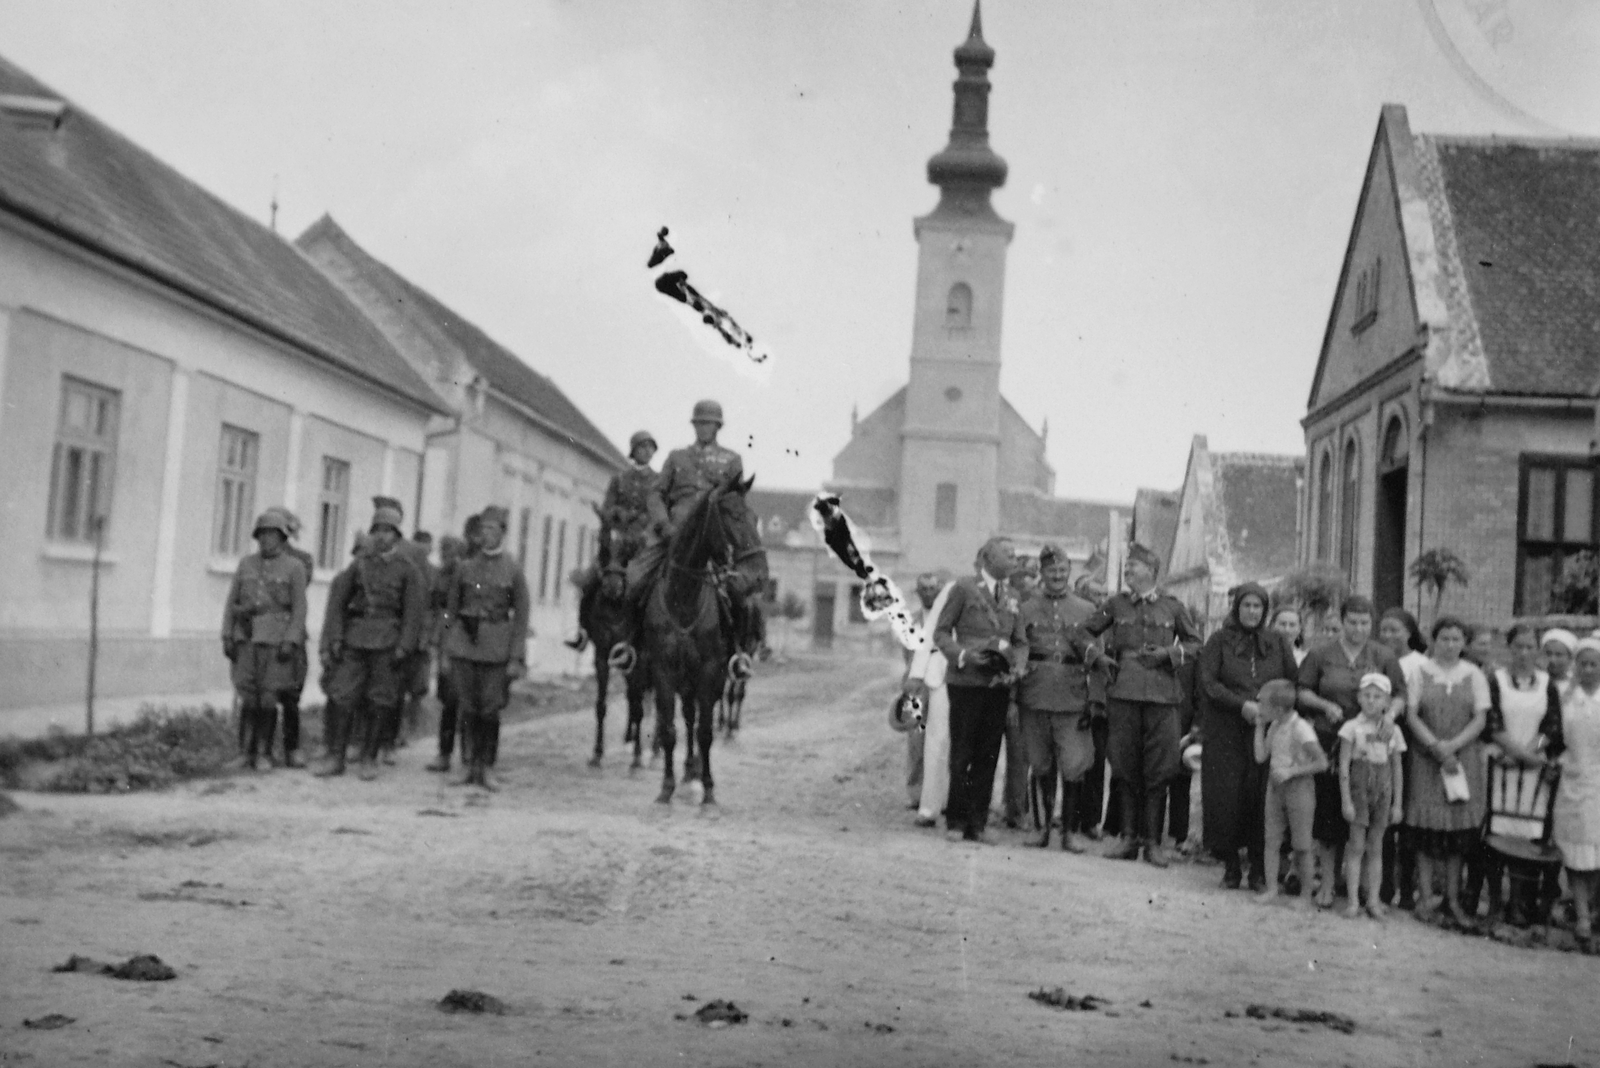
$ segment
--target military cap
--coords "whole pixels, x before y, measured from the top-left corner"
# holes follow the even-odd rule
[[[499,525],[503,531],[509,528],[509,511],[504,507],[496,505],[489,505],[479,515],[480,524],[493,522]]]
[[[1066,552],[1054,543],[1048,543],[1041,548],[1038,559],[1039,566],[1041,571],[1060,564],[1070,565],[1070,561]]]
[[[701,400],[694,405],[691,422],[704,421],[714,421],[720,426],[723,422],[723,411],[719,402],[712,400]]]
[[[630,454],[641,445],[647,444],[652,448],[658,448],[657,443],[649,431],[641,430],[634,433],[631,437],[629,443],[629,450]]]
[[[1129,562],[1139,562],[1145,564],[1154,572],[1160,572],[1160,561],[1157,555],[1150,549],[1138,543],[1133,543],[1128,547],[1127,558]]]
[[[290,530],[286,515],[280,510],[275,508],[269,508],[256,519],[251,536],[256,537],[264,530],[274,530],[280,533],[286,540],[289,536]]]
[[[404,517],[399,509],[384,505],[376,508],[368,532],[375,531],[381,527],[387,526],[394,530],[397,535],[401,535],[401,527]]]
[[[372,498],[375,509],[387,508],[391,509],[400,514],[403,519],[404,514],[404,508],[401,502],[396,498],[389,496],[384,496],[380,495]]]

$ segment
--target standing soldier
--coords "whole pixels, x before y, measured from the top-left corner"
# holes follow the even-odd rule
[[[627,594],[635,635],[645,587],[665,556],[667,540],[701,495],[715,487],[728,484],[743,476],[742,461],[737,453],[718,444],[717,436],[723,424],[721,404],[713,400],[701,400],[694,405],[691,421],[696,439],[693,444],[670,453],[647,500],[651,519],[649,540],[628,565]],[[744,591],[732,591],[742,620]]]
[[[428,599],[417,568],[399,553],[401,514],[396,508],[376,508],[365,549],[331,584],[321,638],[321,656],[329,672],[327,688],[328,713],[333,719],[329,759],[318,775],[336,775],[344,773],[346,750],[354,732],[359,748],[360,777],[368,781],[376,776],[382,726],[389,717],[397,717],[402,695],[403,674],[419,643]]]
[[[447,610],[449,591],[461,559],[465,556],[467,546],[464,539],[447,534],[440,541],[440,564],[430,591],[430,613],[427,628],[429,645],[437,656],[436,669],[436,691],[440,706],[438,757],[426,767],[429,771],[448,772],[457,734],[458,703],[450,669],[450,660],[443,650],[448,628]],[[463,762],[466,762],[465,737],[463,731]]]
[[[1026,660],[1027,668],[1019,686],[1018,702],[1023,744],[1030,773],[1030,791],[1040,833],[1037,845],[1043,848],[1049,844],[1058,772],[1063,785],[1061,849],[1076,853],[1084,852],[1076,833],[1081,781],[1095,757],[1089,694],[1089,672],[1102,655],[1082,626],[1095,612],[1094,604],[1070,591],[1070,559],[1053,543],[1040,550],[1041,586],[1020,608],[1018,661]]]
[[[1151,550],[1135,543],[1129,547],[1124,573],[1128,589],[1108,599],[1083,626],[1095,637],[1110,631],[1106,646],[1115,671],[1108,692],[1108,760],[1123,792],[1124,845],[1109,855],[1117,859],[1136,859],[1143,843],[1147,862],[1163,868],[1168,862],[1161,844],[1162,819],[1168,785],[1181,769],[1179,706],[1183,697],[1176,671],[1199,653],[1200,637],[1182,603],[1154,588],[1160,561]]]
[[[293,673],[290,685],[277,693],[277,700],[282,712],[284,761],[287,767],[302,768],[304,763],[300,753],[300,701],[308,674],[307,637],[303,634],[296,644],[292,661]],[[311,554],[295,544],[300,535],[301,523],[294,513],[285,509],[274,509],[283,515],[289,531],[289,542],[283,551],[300,562],[304,570],[308,591],[315,572],[315,561]]]
[[[1003,790],[1003,810],[1004,824],[1009,830],[1021,828],[1024,811],[1031,808],[1027,756],[1029,752],[1022,730],[1018,703],[1015,694],[1008,710],[1004,739],[1005,771]],[[1026,603],[1040,586],[1040,565],[1036,558],[1018,557],[1016,566],[1007,579],[1019,606]]]
[[[601,563],[625,567],[644,544],[651,522],[650,499],[656,494],[658,475],[649,465],[658,446],[649,431],[640,430],[631,436],[629,454],[630,466],[610,479],[600,511],[603,536],[609,532],[609,540],[602,543],[607,554]],[[579,628],[577,637],[563,644],[581,652],[588,643],[591,616],[595,599],[599,592],[601,576],[598,568],[592,568],[583,586],[578,612]]]
[[[464,783],[493,789],[486,772],[497,751],[501,712],[507,703],[510,681],[526,674],[526,640],[530,598],[522,570],[504,550],[503,541],[508,518],[507,509],[491,505],[480,514],[480,554],[461,561],[450,584],[446,612],[451,625],[445,651],[450,660],[462,728],[469,742],[466,747],[468,770]]]
[[[300,563],[283,551],[289,537],[289,526],[282,513],[270,510],[257,518],[253,531],[259,550],[239,560],[227,598],[222,624],[223,653],[232,663],[232,681],[239,695],[241,722],[246,724],[245,763],[250,769],[256,768],[260,749],[264,747],[270,763],[278,693],[292,684],[294,646],[305,641],[306,603],[306,573]]]
[[[385,765],[394,765],[393,751],[401,741],[403,712],[408,711],[411,705],[427,693],[427,671],[428,651],[421,642],[399,670],[400,703],[387,712],[380,724],[379,746],[381,759]],[[395,551],[415,569],[425,591],[431,586],[432,570],[429,560],[430,548],[419,541],[405,539],[403,531]],[[381,495],[372,497],[374,509],[390,509],[403,521],[405,508],[397,498]]]

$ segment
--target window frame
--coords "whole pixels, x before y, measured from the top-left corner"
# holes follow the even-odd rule
[[[220,429],[210,552],[213,557],[238,559],[249,552],[249,539],[253,532],[246,527],[253,521],[260,453],[261,435],[256,431],[222,422]],[[247,457],[247,462],[242,466],[229,467],[231,438],[236,442]]]
[[[1375,256],[1369,265],[1365,267],[1358,273],[1356,288],[1356,308],[1351,330],[1352,334],[1360,334],[1377,321],[1380,312],[1381,258]]]
[[[1551,611],[1548,603],[1536,613],[1529,613],[1526,601],[1528,591],[1525,586],[1526,563],[1530,556],[1537,558],[1547,556],[1552,559],[1551,586],[1559,579],[1566,557],[1585,550],[1600,553],[1600,464],[1594,458],[1580,454],[1524,453],[1519,456],[1513,615],[1547,614]],[[1551,509],[1553,538],[1536,540],[1526,537],[1529,503],[1528,488],[1530,473],[1538,468],[1555,471]],[[1589,541],[1585,543],[1565,539],[1567,483],[1566,471],[1581,470],[1589,473],[1591,481],[1590,490]]]
[[[1359,531],[1358,527],[1361,466],[1361,448],[1356,436],[1352,435],[1346,438],[1342,451],[1338,491],[1339,503],[1338,507],[1337,564],[1353,587],[1359,554]]]
[[[98,536],[102,544],[109,531],[117,467],[117,445],[119,440],[121,391],[66,374],[61,375],[57,422],[47,486],[46,537],[50,542],[94,545]],[[81,430],[67,423],[69,401],[75,395],[87,398],[95,429]],[[76,449],[84,455],[71,494],[70,506],[64,499],[68,455]]]
[[[958,482],[938,482],[935,486],[933,529],[939,531],[952,531],[957,530],[959,502]],[[948,490],[948,510],[945,506],[945,496]],[[949,516],[946,522],[946,510]]]
[[[318,540],[314,563],[319,570],[336,571],[344,566],[349,523],[349,492],[352,469],[351,461],[325,454],[321,458],[317,503]],[[342,485],[336,489],[329,489],[329,471],[340,473]]]
[[[539,589],[538,598],[541,603],[548,601],[550,558],[553,533],[553,516],[546,514],[543,518],[541,526],[541,555],[538,587]]]
[[[1335,557],[1334,496],[1333,488],[1334,474],[1333,450],[1330,446],[1326,445],[1321,449],[1314,493],[1316,513],[1314,527],[1316,542],[1315,561],[1321,563],[1332,563]]]
[[[974,309],[974,295],[971,285],[963,281],[957,281],[951,285],[947,292],[945,304],[944,325],[949,331],[965,331],[971,329]],[[956,301],[959,293],[962,297],[961,302]]]

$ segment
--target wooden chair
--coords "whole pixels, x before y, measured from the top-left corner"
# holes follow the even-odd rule
[[[1527,918],[1532,922],[1547,923],[1550,903],[1540,887],[1554,887],[1562,856],[1552,840],[1553,804],[1560,771],[1553,766],[1531,768],[1497,758],[1489,761],[1484,846],[1493,858],[1503,862],[1510,879],[1509,902],[1515,907],[1530,903],[1534,914]],[[1491,876],[1498,879],[1498,872],[1491,871]]]

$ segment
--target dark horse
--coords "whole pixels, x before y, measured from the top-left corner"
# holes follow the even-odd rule
[[[684,781],[700,780],[704,791],[702,804],[716,803],[710,756],[715,706],[722,695],[731,659],[737,651],[729,592],[747,595],[766,583],[767,560],[744,498],[754,478],[713,488],[692,506],[667,545],[664,568],[656,578],[645,605],[643,643],[652,676],[657,708],[656,741],[665,754],[662,789],[657,802],[669,803],[676,788],[673,763],[676,738],[675,702],[682,700],[686,733],[694,740],[693,756],[686,755]]]
[[[604,729],[607,707],[609,677],[613,666],[611,659],[614,648],[621,643],[625,630],[627,611],[624,599],[625,567],[608,553],[609,560],[602,565],[599,589],[595,597],[587,631],[593,647],[597,692],[595,709],[596,731],[594,751],[589,763],[592,768],[601,766],[604,749]],[[644,664],[634,664],[624,675],[628,715],[623,744],[633,744],[632,769],[642,767],[642,724],[644,713],[644,696],[649,687],[649,670]]]

